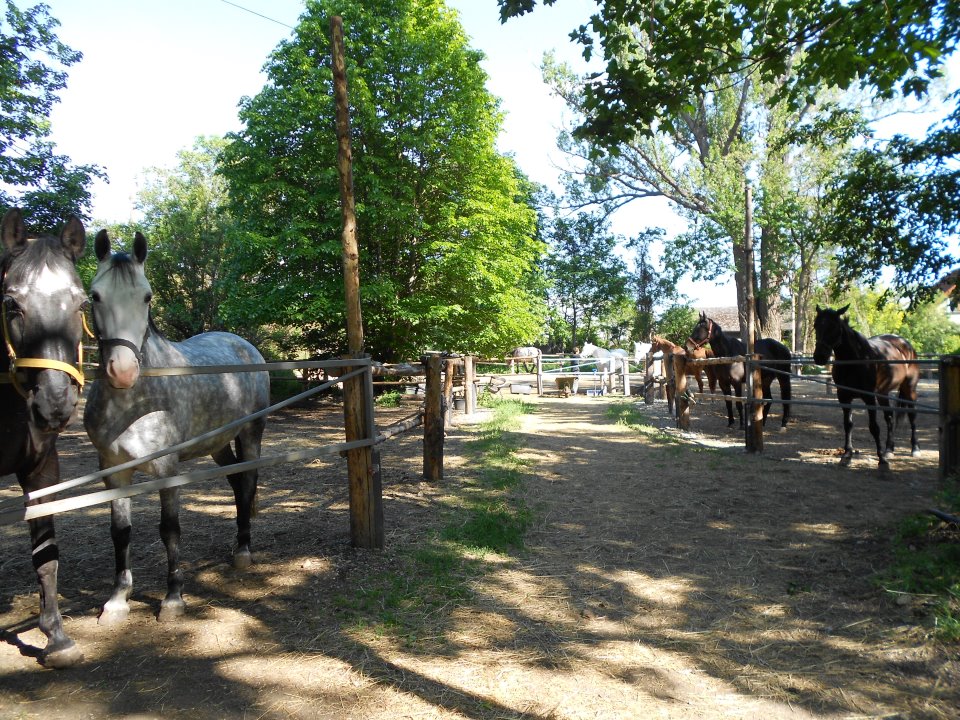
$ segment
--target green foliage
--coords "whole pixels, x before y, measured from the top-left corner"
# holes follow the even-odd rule
[[[581,213],[569,219],[556,213],[548,227],[549,252],[544,262],[544,272],[551,279],[550,298],[551,306],[567,326],[569,334],[565,334],[563,345],[578,347],[588,340],[595,340],[597,331],[607,316],[614,312],[621,301],[627,300],[628,281],[625,263],[614,253],[619,239],[611,234],[607,220],[598,213]]]
[[[901,96],[925,97],[960,41],[960,15],[953,0],[907,0],[894,4],[863,0],[726,0],[718,2],[679,0],[645,4],[603,0],[589,20],[571,33],[588,60],[594,58],[604,65],[575,90],[551,83],[581,114],[573,137],[584,142],[594,167],[587,174],[595,191],[605,178],[623,178],[612,197],[622,204],[629,197],[661,193],[703,221],[683,236],[670,260],[682,263],[693,246],[702,262],[692,269],[727,270],[731,257],[719,240],[737,242],[736,214],[731,212],[730,177],[747,175],[749,157],[737,161],[737,143],[759,132],[772,140],[751,174],[761,176],[756,220],[762,228],[761,272],[773,273],[758,298],[774,309],[779,295],[777,272],[789,269],[790,256],[765,253],[789,243],[798,250],[800,263],[815,261],[820,247],[839,246],[839,283],[876,280],[882,268],[893,268],[897,292],[915,301],[927,300],[938,274],[955,262],[943,240],[960,228],[960,176],[955,165],[960,136],[960,94],[954,93],[955,113],[923,140],[868,144],[840,159],[847,170],[816,181],[831,193],[810,192],[795,198],[779,189],[803,186],[795,172],[778,173],[776,168],[802,164],[811,141],[832,134],[845,147],[864,128],[850,114],[822,101],[840,91],[861,87],[880,100]],[[672,162],[688,153],[698,156],[704,171],[691,187],[672,179]],[[534,10],[536,0],[499,0],[502,20]],[[802,310],[809,311],[810,270],[801,264],[797,290]],[[784,115],[793,116],[798,124],[780,126]],[[801,147],[804,153],[789,152],[785,143]],[[674,152],[659,140],[673,137]],[[743,258],[732,257],[740,272]],[[710,203],[697,205],[697,195]],[[752,103],[762,97],[760,110]]]
[[[235,233],[235,225],[228,211],[225,181],[216,172],[220,155],[228,144],[223,138],[197,138],[192,149],[179,151],[176,166],[171,169],[154,168],[147,172],[144,186],[138,194],[137,206],[144,214],[144,230],[149,242],[149,262],[151,285],[158,300],[156,304],[158,321],[171,338],[180,340],[206,331],[228,329],[251,338],[255,328],[237,318],[229,325],[222,316],[221,307],[232,293],[232,288],[225,280],[231,277],[230,264],[236,261],[238,249],[230,242]]]
[[[395,390],[384,392],[376,396],[375,401],[376,406],[381,407],[388,407],[395,408],[401,406],[402,392]]]
[[[293,341],[311,352],[339,352],[344,346],[339,191],[329,35],[330,16],[343,16],[351,113],[353,180],[357,210],[362,306],[368,349],[381,360],[412,357],[426,347],[494,354],[539,335],[545,310],[537,264],[544,246],[536,239],[531,187],[511,160],[496,153],[495,143],[502,119],[495,100],[486,89],[480,53],[471,49],[456,16],[441,0],[310,1],[292,39],[277,47],[265,68],[270,81],[257,96],[243,101],[240,114],[245,126],[225,153],[221,171],[228,180],[235,217],[244,218],[241,264],[232,283],[239,291],[227,302],[230,318],[302,328],[303,335]]]
[[[94,165],[75,166],[68,157],[56,154],[54,146],[48,139],[51,131],[49,115],[67,81],[66,69],[80,60],[82,55],[61,42],[55,33],[60,23],[50,15],[48,6],[41,4],[25,10],[20,9],[10,0],[5,0],[3,16],[0,20],[0,99],[3,109],[0,113],[0,206],[20,206],[31,231],[54,231],[70,213],[87,220],[91,198],[89,188],[94,178],[106,178],[101,168]]]
[[[689,337],[698,319],[698,315],[695,309],[687,305],[675,305],[666,309],[655,323],[654,330],[657,334],[679,345],[683,345]]]
[[[925,609],[931,613],[935,623],[935,634],[943,640],[960,641],[960,536],[956,527],[951,528],[930,514],[907,517],[898,527],[894,541],[894,557],[892,567],[878,576],[878,582],[891,592],[923,596]],[[934,502],[938,508],[953,515],[960,515],[960,491],[955,478],[948,481]]]

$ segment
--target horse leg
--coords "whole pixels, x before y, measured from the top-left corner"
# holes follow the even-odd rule
[[[695,374],[695,378],[698,388],[700,394],[704,393],[703,375],[702,371],[698,369]]]
[[[160,491],[161,506],[160,535],[166,549],[168,569],[167,578],[167,594],[161,602],[160,610],[158,616],[158,621],[170,621],[183,615],[185,611],[185,604],[182,596],[183,574],[179,566],[179,547],[181,532],[179,517],[179,503],[180,488],[168,488]]]
[[[721,390],[725,397],[725,402],[728,419],[728,428],[734,426],[733,409],[733,403],[729,398],[733,391],[732,385],[721,383]]]
[[[772,404],[772,394],[771,387],[772,381],[767,380],[762,382],[762,396],[767,401],[763,403],[762,418],[762,425],[765,426],[765,425],[770,408]]]
[[[916,414],[915,409],[917,393],[915,388],[911,390],[909,386],[900,390],[898,404],[899,408],[907,408],[906,413],[910,423],[911,431],[911,454],[914,458],[920,454],[920,449],[917,441],[916,432]],[[900,416],[905,411],[901,409],[898,415],[898,421]]]
[[[63,668],[79,664],[83,659],[83,653],[71,638],[65,633],[58,604],[57,580],[59,551],[55,535],[54,516],[47,516],[29,521],[33,565],[39,586],[40,609],[38,627],[48,639],[41,660],[46,667]],[[55,448],[47,456],[37,472],[17,476],[26,493],[31,489],[49,486],[59,480],[59,467],[57,454]],[[42,503],[52,500],[55,496],[48,496],[38,501]]]
[[[888,462],[881,443],[880,430],[879,424],[876,417],[877,413],[876,405],[873,398],[870,398],[867,405],[870,432],[875,441],[877,452],[879,467],[882,469],[888,467]],[[884,412],[885,419],[887,417],[888,429],[888,434],[891,428],[891,420],[888,412]]]
[[[115,561],[115,577],[114,586],[110,597],[103,607],[98,620],[99,624],[111,624],[123,621],[128,617],[129,611],[128,600],[132,592],[132,572],[130,566],[130,544],[132,527],[130,498],[122,498],[111,501],[111,537],[114,545]],[[134,470],[125,470],[104,478],[108,488],[124,487],[130,484]]]
[[[879,399],[877,403],[881,406],[887,430],[884,455],[887,459],[895,453],[895,428],[896,427],[894,410],[891,407],[888,400],[884,399]]]
[[[233,564],[236,569],[244,569],[252,565],[251,542],[251,519],[256,513],[256,500],[258,477],[258,471],[254,469],[238,473],[231,474],[227,476],[234,493],[237,515],[237,539],[233,557]],[[262,435],[266,422],[258,419],[243,427],[236,437],[237,454],[235,455],[228,444],[214,455],[214,459],[219,465],[224,466],[258,459],[260,455]]]
[[[853,426],[852,413],[852,409],[848,407],[842,408],[843,417],[844,441],[844,451],[840,461],[840,465],[848,465],[852,460],[853,453],[852,442],[852,432]],[[849,398],[845,401],[841,399],[841,402],[849,403]]]
[[[780,392],[783,405],[782,427],[786,428],[790,418],[792,405],[790,401],[792,398],[792,380],[790,375],[779,377]]]

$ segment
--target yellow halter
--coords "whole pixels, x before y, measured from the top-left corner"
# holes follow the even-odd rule
[[[6,304],[2,307],[2,328],[3,336],[10,362],[10,367],[8,373],[10,382],[21,396],[26,398],[27,394],[21,385],[17,376],[18,370],[26,368],[59,370],[66,373],[77,382],[80,389],[84,386],[85,380],[82,367],[83,359],[83,353],[82,340],[78,345],[78,361],[77,366],[52,359],[40,358],[18,358],[9,335]],[[87,335],[92,338],[94,337],[87,324],[85,315],[81,312],[83,328]],[[0,382],[5,382],[1,378]]]

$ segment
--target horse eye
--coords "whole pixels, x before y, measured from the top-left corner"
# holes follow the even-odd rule
[[[146,293],[144,300],[145,303],[148,304],[152,301],[153,295],[152,293]]]
[[[98,291],[92,291],[90,296],[92,301],[95,303],[99,303],[101,301],[101,297]]]
[[[12,296],[6,295],[3,298],[3,305],[6,312],[11,313],[19,313],[21,310],[20,306]]]

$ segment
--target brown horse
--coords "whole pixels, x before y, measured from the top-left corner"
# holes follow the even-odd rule
[[[685,355],[689,358],[701,359],[707,357],[714,357],[710,349],[700,348],[693,352],[688,352],[685,348],[670,341],[662,336],[654,335],[651,339],[651,353],[662,352],[664,359],[664,373],[667,379],[666,391],[671,414],[675,412],[675,396],[676,384],[674,375],[672,355]],[[700,367],[688,367],[687,376],[694,378],[701,394],[704,390],[702,373]],[[712,366],[705,366],[709,389],[711,393],[715,392],[717,383],[716,375]]]

